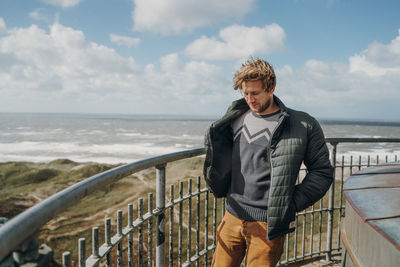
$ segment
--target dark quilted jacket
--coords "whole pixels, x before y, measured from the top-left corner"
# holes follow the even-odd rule
[[[294,231],[295,213],[309,207],[325,195],[333,180],[333,169],[329,160],[329,154],[321,127],[315,119],[306,113],[293,110],[285,107],[283,103],[274,95],[274,100],[279,106],[283,115],[279,120],[277,128],[273,133],[268,151],[271,173],[271,181],[268,204],[268,240],[278,236]],[[231,166],[233,138],[230,123],[249,109],[243,98],[232,103],[226,114],[219,120],[213,123],[208,129],[205,136],[206,157],[204,167],[204,174],[207,185],[216,197],[226,197],[231,179]],[[307,174],[300,184],[295,185],[302,162],[307,166]]]

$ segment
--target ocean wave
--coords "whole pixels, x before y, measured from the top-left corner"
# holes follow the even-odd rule
[[[80,143],[40,142],[25,141],[16,143],[0,143],[0,161],[26,161],[26,160],[38,162],[49,161],[60,158],[67,158],[72,160],[85,161],[94,161],[108,163],[129,162],[133,160],[142,159],[154,156],[170,153],[193,147],[190,145],[176,143],[172,145],[164,146],[156,146],[152,143],[121,144],[84,144]]]

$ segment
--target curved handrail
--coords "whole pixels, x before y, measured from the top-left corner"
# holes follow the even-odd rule
[[[111,169],[102,173],[92,176],[61,191],[53,195],[39,203],[13,218],[0,228],[0,262],[20,244],[29,238],[39,230],[42,226],[69,207],[78,202],[84,197],[96,190],[134,173],[151,167],[164,165],[170,162],[201,155],[205,153],[205,148],[196,148],[198,149],[186,150],[141,160]],[[333,145],[340,143],[351,142],[366,142],[370,143],[374,142],[379,143],[383,142],[400,143],[400,138],[326,138],[325,141]]]
[[[60,213],[64,211],[69,207],[79,201],[84,197],[96,190],[134,173],[151,167],[158,166],[182,159],[198,156],[204,154],[205,148],[203,148],[181,151],[138,161],[114,168],[99,174],[95,175],[75,184],[53,195],[13,218],[0,228],[0,262],[19,245],[30,237],[46,223]]]
[[[354,137],[356,138],[325,138],[326,143],[336,144],[339,143],[400,143],[400,138],[360,138]]]

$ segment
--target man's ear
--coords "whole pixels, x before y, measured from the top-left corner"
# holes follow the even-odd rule
[[[269,93],[273,94],[275,89],[275,87],[274,85],[271,89],[270,87]]]

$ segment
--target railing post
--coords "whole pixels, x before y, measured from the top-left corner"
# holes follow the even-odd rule
[[[331,261],[332,245],[333,232],[334,216],[334,199],[335,185],[336,163],[336,158],[337,146],[338,142],[331,142],[332,147],[331,154],[331,164],[333,168],[333,179],[334,179],[329,191],[328,215],[327,232],[327,238],[326,251],[327,249],[326,257],[326,261],[329,262]]]
[[[166,164],[156,166],[156,207],[160,212],[157,216],[156,230],[157,236],[156,241],[157,245],[156,246],[156,267],[164,267],[165,257],[165,211],[164,213],[165,205],[165,172]]]
[[[62,256],[62,266],[65,267],[71,267],[71,256],[70,252],[67,251],[63,253]]]

